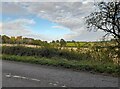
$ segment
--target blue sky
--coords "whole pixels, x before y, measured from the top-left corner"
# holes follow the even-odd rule
[[[56,26],[61,26],[59,24],[52,22],[46,19],[40,18],[33,16],[28,16],[27,19],[33,19],[35,22],[35,24],[26,26],[27,29],[28,27],[29,31],[30,29],[32,33],[37,34],[41,34],[47,37],[47,36],[52,39],[54,40],[55,39],[59,39],[60,36],[61,38],[63,34],[67,34],[72,32],[69,30],[70,29],[65,27],[61,28],[56,28]],[[4,16],[3,14],[2,21],[4,23],[6,23],[10,21],[16,20],[18,17],[16,16],[10,16],[6,15]],[[16,35],[19,36],[19,35],[20,34]]]
[[[101,31],[95,32],[88,32],[85,26],[84,17],[88,15],[94,10],[95,10],[93,3],[94,2],[64,2],[49,2],[51,3],[45,2],[33,2],[29,3],[19,2],[9,2],[7,3],[3,2],[2,5],[2,20],[0,23],[1,28],[2,30],[2,34],[5,34],[9,36],[20,36],[27,37],[44,40],[50,41],[59,39],[58,40],[62,38],[66,40],[70,40],[87,41],[95,41],[100,39],[105,33]]]
[[[71,32],[68,28],[65,28],[65,27],[61,29],[62,28],[54,28],[54,26],[60,26],[58,24],[45,19],[39,18],[38,19],[37,17],[33,19],[37,22],[36,23],[34,26],[30,26],[31,29],[35,29],[33,31],[36,33],[45,34],[43,35],[49,36],[50,34],[50,37],[54,38],[55,37],[56,38],[62,36],[63,34],[67,34]]]

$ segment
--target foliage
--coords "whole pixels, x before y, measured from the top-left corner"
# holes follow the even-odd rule
[[[66,68],[70,68],[82,70],[92,71],[104,73],[111,73],[116,74],[120,71],[117,68],[119,67],[119,63],[117,50],[118,50],[114,44],[107,42],[99,42],[93,43],[95,44],[87,47],[88,48],[81,47],[77,47],[77,50],[70,50],[66,48],[62,49],[55,47],[51,46],[50,44],[45,42],[44,46],[43,46],[39,48],[36,47],[36,48],[20,46],[2,46],[2,49],[3,59],[8,60],[20,61],[33,63],[40,64],[44,64],[58,66],[62,66]]]
[[[107,44],[105,44],[106,46],[107,47],[103,46],[99,46],[98,44],[94,44],[94,46],[90,46],[89,48],[77,48],[76,50],[62,49],[51,47],[52,46],[48,44],[46,47],[46,45],[42,47],[38,48],[34,48],[21,46],[10,46],[12,47],[7,46],[3,46],[2,49],[2,53],[5,54],[15,55],[26,56],[32,56],[45,57],[49,58],[54,57],[58,57],[65,58],[69,60],[95,60],[106,62],[110,61],[114,63],[118,64],[118,52],[117,54],[118,49],[114,46],[107,46]],[[103,44],[102,42],[101,44]]]
[[[65,47],[66,45],[66,41],[63,39],[60,40],[60,45],[61,47]]]
[[[40,40],[36,40],[32,38],[22,38],[22,36],[14,37],[13,36],[11,37],[4,35],[0,36],[2,37],[2,43],[15,44],[23,44],[36,45],[43,46],[44,42],[45,44],[46,42]]]
[[[62,50],[56,48],[48,47],[49,46],[45,47],[37,48],[32,48],[21,46],[10,46],[12,47],[7,46],[3,46],[2,49],[2,53],[5,54],[15,55],[24,56],[32,56],[47,57],[49,58],[54,57],[60,57],[65,58],[69,60],[81,60],[85,59],[83,60],[87,59],[91,59],[91,55],[90,57],[89,53],[83,54],[85,53],[79,53],[75,51],[70,51],[66,49],[62,49]]]
[[[108,33],[106,34],[110,34],[113,35],[116,39],[119,44],[120,40],[120,1],[116,2],[115,1],[111,2],[99,2],[97,5],[97,7],[100,9],[92,13],[88,16],[86,18],[87,28],[88,26],[89,30],[99,30],[99,29],[104,31]]]
[[[4,43],[8,43],[10,39],[8,36],[4,35],[2,37],[2,42]]]

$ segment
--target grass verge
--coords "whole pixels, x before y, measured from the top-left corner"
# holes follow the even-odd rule
[[[41,57],[40,59],[40,57],[30,56],[23,56],[11,55],[3,54],[2,57],[3,60],[8,60],[13,61],[24,62],[38,64],[45,65],[60,66],[65,68],[69,68],[79,70],[94,72],[102,73],[106,74],[110,74],[114,76],[118,76],[120,71],[119,70],[118,66],[119,68],[119,66],[110,62],[109,63],[99,62],[101,61],[86,60],[82,60],[78,61],[74,60],[69,60],[61,58],[56,57],[50,58]]]

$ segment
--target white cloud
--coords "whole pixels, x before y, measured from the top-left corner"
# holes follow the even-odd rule
[[[74,40],[79,41],[79,40],[82,41],[93,41],[100,40],[103,35],[105,35],[105,33],[103,32],[98,32],[100,31],[94,32],[89,32],[84,30],[82,33],[77,33],[67,34],[63,36],[64,38],[65,36],[66,40]],[[73,39],[73,38],[74,38],[75,39]]]
[[[40,34],[34,33],[31,28],[30,30],[28,27],[30,25],[34,25],[35,23],[35,21],[31,19],[15,19],[17,20],[8,21],[10,22],[0,23],[0,30],[2,30],[2,34],[5,34],[11,36],[19,36],[28,37],[32,37],[37,39],[46,40],[50,40],[44,36]]]
[[[36,23],[32,20],[26,19],[15,19],[17,20],[13,20],[8,22],[4,22],[2,26],[2,32],[3,34],[14,35],[18,35],[29,34],[30,32],[29,28],[28,30],[27,27],[29,25],[35,24]]]
[[[67,40],[73,40],[73,38],[75,38],[79,36],[81,34],[77,33],[69,33],[71,34],[67,34],[62,37],[65,38]]]
[[[84,29],[85,31],[84,22],[84,18],[82,18],[90,14],[94,9],[94,3],[91,2],[84,4],[81,2],[58,2],[60,3],[54,2],[48,2],[50,3],[44,2],[46,3],[29,3],[27,9],[30,12],[36,15],[41,18],[43,18],[56,23],[61,25],[63,27],[68,28],[74,33],[66,34],[66,36],[62,36],[66,39],[70,38],[72,37],[73,39],[78,36],[80,36],[80,35],[83,31]],[[62,27],[56,26],[56,28],[60,28]]]
[[[68,34],[67,34],[63,36],[65,40],[66,39],[69,40],[73,39],[77,39],[82,36],[80,35],[83,34],[84,34],[88,31],[84,30],[86,29],[84,23],[84,17],[88,15],[93,11],[94,11],[95,7],[94,9],[94,4],[93,2],[89,2],[89,0],[87,0],[83,2],[35,2],[29,3],[31,2],[27,3],[15,3],[15,6],[17,6],[25,10],[23,10],[23,11],[27,11],[26,13],[28,14],[29,12],[29,15],[33,14],[41,18],[47,19],[48,20],[52,22],[54,22],[60,25],[61,26],[53,26],[53,28],[62,28],[60,29],[67,28],[69,29],[73,32]],[[24,28],[23,24],[23,22],[26,26],[35,22],[30,21],[25,21],[19,22],[21,21],[16,21],[15,26],[8,25],[4,27],[6,28],[17,29],[19,26],[19,29],[24,29],[24,31],[28,31]],[[13,12],[21,11],[18,13],[23,13],[22,10],[17,8],[15,9],[11,8],[13,9],[11,9],[7,11],[6,12],[6,13],[11,12],[13,14],[15,13]],[[13,25],[14,22],[10,23],[8,23]],[[86,36],[89,38],[90,35]]]
[[[52,26],[52,28],[63,29],[65,29],[65,27],[61,26]]]
[[[15,19],[17,20],[13,20],[8,22],[3,23],[3,27],[2,25],[3,29],[3,33],[5,29],[6,30],[11,30],[14,31],[12,30],[16,31],[14,30],[19,31],[17,30],[22,31],[24,30],[25,31],[26,30],[25,26],[34,24],[36,23],[32,20],[26,19]]]
[[[3,2],[85,2],[83,1],[88,2],[95,2],[106,1],[113,2],[113,0],[0,0]],[[120,0],[116,0],[118,1]]]
[[[1,3],[2,10],[0,12],[1,13],[5,15],[14,16],[22,16],[20,17],[25,16],[28,14],[26,9],[19,5],[18,3],[14,2],[8,2],[10,3],[6,2],[2,2],[2,5]]]

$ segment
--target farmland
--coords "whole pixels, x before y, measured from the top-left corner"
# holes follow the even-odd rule
[[[66,68],[74,69],[76,70],[89,71],[101,73],[110,74],[114,76],[118,76],[119,70],[118,66],[119,62],[117,51],[118,49],[109,42],[99,43],[94,43],[90,42],[92,43],[87,43],[88,44],[92,44],[88,46],[84,45],[85,46],[79,46],[73,47],[76,45],[73,45],[75,43],[68,43],[69,46],[64,47],[57,46],[53,46],[53,43],[46,43],[49,45],[39,46],[35,45],[11,44],[3,44],[2,47],[2,55],[3,53],[2,59],[5,60],[16,61],[33,63],[38,64],[56,66],[60,66]],[[82,45],[86,43],[80,43],[78,43]],[[73,46],[71,48],[70,45],[72,45]]]
[[[2,36],[3,44],[1,45],[2,47],[2,55],[3,53],[2,59],[4,60],[17,61],[33,63],[45,65],[60,66],[66,68],[68,68],[78,70],[93,71],[91,72],[105,73],[117,76],[119,72],[118,68],[119,66],[119,56],[118,58],[119,48],[118,49],[117,44],[114,40],[108,41],[100,41],[92,42],[66,41],[63,39],[55,41],[50,42],[32,39],[33,38],[24,38],[18,37],[17,39],[8,37],[6,36]]]

